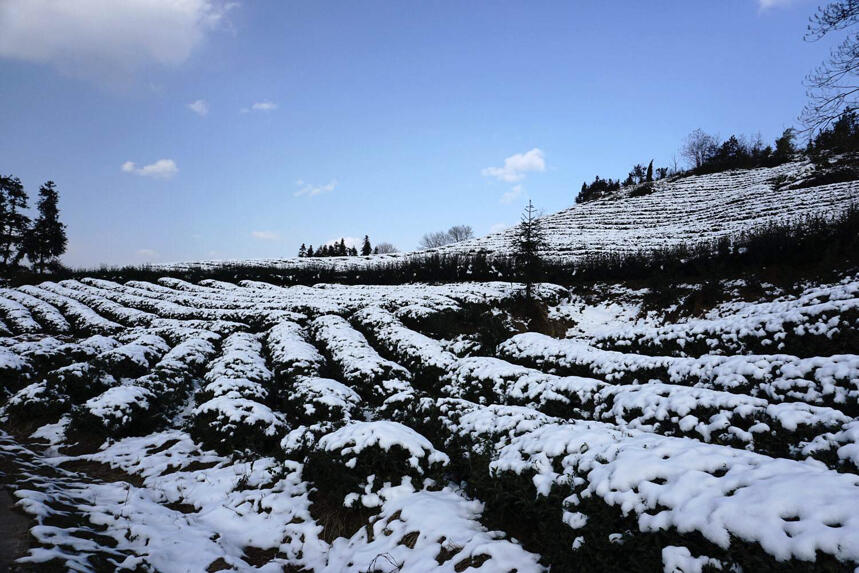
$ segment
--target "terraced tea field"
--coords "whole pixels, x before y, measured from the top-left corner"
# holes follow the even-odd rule
[[[539,312],[522,313],[521,287],[506,282],[439,285],[278,287],[258,282],[115,282],[87,279],[0,290],[0,375],[2,411],[0,471],[20,510],[30,517],[29,548],[17,561],[23,569],[53,566],[74,570],[461,571],[730,570],[854,570],[859,563],[859,275],[748,300],[738,295],[698,317],[669,321],[661,310],[641,310],[641,292],[608,289],[600,300],[551,285],[539,287]]]
[[[540,218],[547,243],[540,253],[546,259],[569,262],[597,254],[620,254],[707,243],[724,238],[736,238],[753,229],[770,224],[797,222],[809,217],[835,217],[859,202],[859,181],[793,188],[806,182],[815,172],[814,165],[804,160],[773,167],[731,171],[704,175],[688,175],[654,182],[651,194],[632,196],[632,188],[625,188],[604,198],[570,207]],[[163,271],[211,270],[232,264],[248,267],[292,269],[310,265],[344,270],[365,267],[433,254],[508,256],[515,242],[516,226],[505,230],[431,250],[361,257],[301,258],[187,262],[154,266]]]

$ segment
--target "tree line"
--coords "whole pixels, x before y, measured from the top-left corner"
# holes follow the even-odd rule
[[[25,257],[31,264],[34,271],[41,273],[59,266],[58,258],[66,251],[67,245],[66,226],[60,221],[58,204],[59,194],[54,181],[48,181],[39,188],[36,206],[37,215],[34,221],[27,213],[29,206],[29,198],[20,179],[12,175],[4,176],[0,175],[0,267],[5,275],[19,268]]]
[[[298,258],[313,257],[327,257],[364,256],[395,253],[399,251],[393,244],[385,242],[379,243],[374,247],[372,246],[368,235],[365,234],[360,251],[354,246],[350,247],[346,246],[345,237],[330,244],[323,245],[315,250],[312,245],[306,245],[302,243],[298,251]]]
[[[732,135],[724,141],[698,128],[688,135],[679,152],[688,164],[688,171],[679,171],[675,163],[672,169],[658,168],[653,172],[651,162],[646,170],[641,164],[635,165],[625,180],[597,177],[590,183],[584,182],[575,199],[576,203],[591,201],[629,186],[635,187],[630,195],[645,194],[650,191],[652,182],[670,175],[714,173],[726,170],[776,166],[791,161],[800,150],[796,144],[797,134],[807,135],[806,155],[819,167],[827,168],[831,173],[820,175],[821,180],[853,177],[857,176],[856,155],[859,151],[859,130],[856,112],[859,107],[859,33],[855,33],[855,27],[859,22],[859,0],[836,0],[821,6],[810,19],[804,41],[814,42],[843,33],[842,39],[830,52],[829,57],[804,78],[809,100],[799,118],[806,128],[800,132],[788,127],[772,145],[764,145],[759,135],[752,138]]]
[[[735,169],[749,169],[763,167],[773,167],[795,160],[798,153],[804,151],[796,145],[797,131],[789,127],[770,145],[765,145],[759,135],[750,138],[740,135],[732,135],[723,141],[716,135],[709,134],[698,128],[689,134],[681,147],[680,154],[687,162],[689,167],[686,171],[664,167],[654,169],[652,159],[646,168],[641,164],[636,164],[624,180],[596,176],[592,183],[584,182],[575,200],[576,204],[598,199],[623,188],[633,187],[632,196],[644,194],[650,191],[649,183],[673,175],[714,173]],[[810,136],[804,152],[819,167],[829,167],[833,164],[837,169],[854,163],[859,149],[859,115],[854,108],[846,108],[829,124]]]
[[[642,164],[635,164],[624,180],[608,178],[602,180],[598,174],[592,183],[583,182],[581,189],[575,199],[575,203],[582,203],[600,198],[611,192],[617,191],[624,187],[632,187],[662,179],[673,173],[667,166],[654,168],[652,159],[646,167]]]

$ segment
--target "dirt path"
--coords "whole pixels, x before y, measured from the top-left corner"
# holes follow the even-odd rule
[[[8,571],[13,561],[27,551],[29,540],[28,531],[31,525],[30,519],[21,513],[13,507],[16,500],[5,488],[0,488],[0,572]]]

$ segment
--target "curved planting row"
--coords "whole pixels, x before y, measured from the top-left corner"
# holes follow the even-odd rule
[[[708,355],[697,357],[651,356],[600,349],[578,340],[558,339],[537,333],[525,333],[510,338],[498,347],[498,355],[512,361],[529,365],[554,373],[592,376],[618,383],[644,383],[654,379],[678,384],[758,396],[774,402],[797,401],[836,408],[850,415],[859,415],[859,354],[840,354],[802,358],[785,354],[767,355]]]
[[[197,393],[198,406],[193,410],[192,433],[202,444],[222,452],[247,450],[270,451],[276,446],[288,427],[282,415],[274,411],[267,405],[273,377],[262,355],[262,345],[257,335],[241,332],[230,335],[223,341],[220,355],[208,365],[204,378],[205,384]]]
[[[566,422],[523,407],[484,406],[458,399],[444,399],[425,404],[422,413],[427,435],[436,436],[450,455],[471,459],[465,471],[472,491],[486,501],[486,513],[526,544],[539,544],[553,565],[567,571],[588,564],[592,569],[658,569],[664,545],[691,547],[699,554],[710,555],[753,571],[784,566],[801,569],[826,563],[835,568],[859,563],[859,520],[856,516],[859,476],[837,473],[817,465],[782,459],[684,438],[665,437],[598,422]],[[536,496],[535,502],[523,506],[519,500]]]
[[[611,422],[619,426],[673,436],[689,436],[703,441],[751,449],[768,455],[805,458],[808,454],[802,447],[816,437],[839,429],[853,419],[837,410],[800,403],[769,404],[766,400],[739,394],[660,383],[637,385],[614,385],[590,378],[556,376],[489,357],[463,358],[449,373],[441,393],[446,396],[474,401],[483,404],[503,404],[527,406],[565,419],[574,418]],[[831,456],[823,455],[824,461],[831,461]]]
[[[859,346],[859,280],[848,278],[837,285],[809,288],[798,296],[782,300],[730,307],[727,315],[710,317],[657,327],[628,327],[602,336],[595,341],[595,345],[603,348],[660,355],[698,355],[708,353],[762,353],[780,351],[806,357],[822,354],[851,353]]]

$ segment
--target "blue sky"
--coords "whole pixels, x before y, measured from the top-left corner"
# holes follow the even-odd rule
[[[548,213],[570,205],[584,178],[624,175],[636,161],[669,165],[686,134],[696,127],[722,135],[759,132],[768,142],[794,123],[805,99],[802,77],[827,54],[828,44],[803,42],[802,33],[818,3],[811,0],[754,0],[627,2],[292,1],[114,0],[1,0],[0,5],[0,172],[18,175],[32,195],[46,178],[57,181],[70,241],[65,263],[76,266],[185,260],[292,256],[302,241],[316,245],[343,236],[392,242],[403,250],[414,248],[423,233],[469,223],[479,235],[516,222],[527,198]]]

